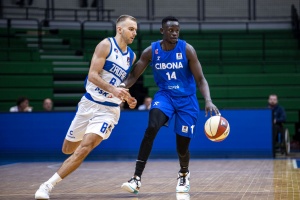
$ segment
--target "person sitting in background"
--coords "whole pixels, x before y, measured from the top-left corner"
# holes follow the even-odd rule
[[[51,111],[52,111],[53,105],[53,103],[51,99],[50,98],[46,98],[45,100],[44,98],[43,105],[43,110],[48,112]]]
[[[278,104],[278,98],[276,94],[273,94],[269,95],[268,103],[268,107],[272,110],[273,120],[273,135],[276,142],[279,142],[278,139],[278,133],[281,133],[283,136],[284,130],[284,129],[283,125],[286,120],[286,114],[284,108]],[[284,140],[282,136],[280,142],[281,152],[282,151],[284,150],[282,149],[284,145],[283,146]]]
[[[143,104],[138,107],[138,110],[150,110],[151,106],[152,98],[150,97],[145,97]]]
[[[9,111],[12,112],[32,112],[32,110],[33,108],[29,106],[29,101],[27,97],[20,97],[17,99],[17,103],[16,101],[17,105],[12,107],[11,107]]]

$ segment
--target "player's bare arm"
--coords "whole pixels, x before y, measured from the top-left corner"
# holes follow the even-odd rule
[[[133,69],[123,83],[124,83],[126,88],[130,88],[137,80],[140,76],[145,70],[151,60],[152,56],[152,48],[153,47],[149,46],[143,52],[139,60],[134,64]]]
[[[213,111],[217,114],[219,114],[219,111],[217,107],[213,104],[211,99],[210,92],[209,88],[208,83],[203,73],[201,65],[197,57],[197,55],[195,49],[189,44],[187,44],[186,49],[186,54],[189,61],[189,65],[194,77],[196,84],[205,100],[205,112],[207,117],[207,114],[209,111],[211,116]]]
[[[93,55],[88,75],[88,80],[99,87],[108,92],[113,94],[116,97],[122,99],[126,97],[130,96],[126,88],[119,88],[108,83],[102,79],[99,75],[99,74],[103,69],[106,59],[110,51],[111,46],[109,40],[105,39],[99,43],[96,48]]]

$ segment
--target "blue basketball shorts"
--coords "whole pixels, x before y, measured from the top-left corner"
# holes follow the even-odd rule
[[[188,96],[182,96],[178,97],[170,96],[165,92],[159,90],[155,95],[151,105],[151,109],[157,108],[162,111],[165,115],[169,117],[169,122],[175,116],[175,120],[174,131],[178,134],[185,137],[193,138],[195,133],[195,128],[196,124],[199,114],[199,107],[197,98],[195,94]]]

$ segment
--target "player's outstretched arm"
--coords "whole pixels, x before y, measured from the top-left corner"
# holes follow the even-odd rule
[[[151,60],[152,56],[152,50],[151,46],[148,46],[143,52],[139,60],[134,64],[133,69],[129,74],[127,78],[125,79],[123,83],[124,83],[126,88],[130,88],[137,80],[144,71],[148,65]]]
[[[212,102],[210,94],[209,86],[207,81],[203,73],[201,65],[197,57],[197,55],[195,49],[189,44],[187,44],[186,49],[186,53],[189,61],[189,65],[194,77],[196,84],[205,100],[205,109],[206,117],[209,111],[211,116],[213,111],[218,115],[220,114],[218,109]]]
[[[103,69],[106,59],[110,51],[111,45],[110,43],[106,38],[99,43],[95,49],[91,62],[91,63],[88,75],[88,80],[107,92],[111,93],[116,97],[120,99],[122,99],[130,95],[127,89],[121,88],[119,88],[108,83],[102,79],[99,75],[99,74]]]

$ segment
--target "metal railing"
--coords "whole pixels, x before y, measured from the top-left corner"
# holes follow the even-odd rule
[[[153,20],[161,20],[165,13],[173,13],[179,18],[197,21],[210,21],[219,20],[226,21],[247,20],[251,21],[262,20],[290,20],[290,15],[289,8],[292,1],[294,3],[296,8],[300,10],[300,0],[280,1],[266,0],[262,1],[254,0],[242,0],[238,1],[234,0],[223,1],[213,0],[190,0],[187,2],[178,0],[174,0],[171,5],[166,7],[160,0],[146,0],[146,2],[141,3],[137,0],[134,3],[134,9],[130,9],[130,14],[136,17],[152,21]],[[123,10],[122,7],[126,7],[129,6],[127,1],[117,0],[119,1],[99,0],[96,8],[81,8],[73,1],[64,0],[67,3],[61,4],[54,0],[43,0],[36,4],[42,7],[26,6],[8,6],[4,5],[0,9],[4,15],[15,16],[19,16],[26,19],[40,17],[40,20],[47,19],[56,19],[67,20],[71,19],[76,20],[87,20],[108,21],[112,18],[116,18],[123,13],[128,13],[128,9]],[[114,9],[105,9],[104,5],[108,5],[112,8],[116,8],[116,13]],[[69,8],[68,3],[69,2],[74,8]],[[178,6],[177,3],[180,3],[181,8],[177,10]]]
[[[111,9],[89,8],[82,9],[54,8],[49,8],[31,7],[27,7],[6,6],[3,8],[13,10],[8,14],[11,15],[23,17],[26,19],[39,18],[43,20],[67,19],[70,18],[75,21],[80,19],[89,20],[106,21],[110,21],[111,19],[111,14],[114,10],[115,9]],[[19,12],[22,11],[24,12]]]
[[[98,31],[103,30],[115,34],[115,22],[83,21],[51,20],[46,20],[49,24],[45,27],[45,21],[38,21],[33,19],[29,20],[25,20],[31,22],[31,30],[35,30],[35,34],[33,37],[37,38],[36,43],[38,48],[34,51],[46,49],[45,41],[52,37],[57,39],[57,34],[55,31],[65,30],[65,24],[72,25],[72,27],[76,36],[73,35],[72,39],[77,41],[78,45],[75,48],[71,49],[80,53],[78,54],[83,54],[87,52],[86,42],[91,41],[95,41],[95,47],[98,41],[109,35],[100,36],[94,35],[89,35],[90,29]],[[252,39],[252,33],[251,24],[248,22],[238,22],[229,24],[243,27],[242,29],[248,37],[248,41],[254,41],[259,44],[251,49],[256,51],[256,56],[260,58],[263,62],[268,58],[267,54],[269,49],[266,43],[266,33],[263,32],[254,34]],[[159,32],[160,22],[149,22],[147,23],[138,23],[139,29],[137,39],[137,46],[136,53],[138,57],[146,46],[142,44],[144,40],[149,40],[149,35],[152,35],[151,40],[157,40],[161,39]],[[202,32],[208,31],[204,28],[209,24],[216,24],[217,22],[210,23],[204,22],[183,23],[180,24],[183,28],[181,32],[181,38],[191,41],[190,36],[195,36],[196,35],[194,43],[208,42],[210,39],[208,38],[201,39]],[[229,36],[231,40],[239,40],[235,36],[239,35],[233,32],[227,33],[217,32],[209,34],[215,42],[217,40],[217,44],[211,49],[202,50],[200,49],[195,49],[198,51],[207,51],[212,50],[212,52],[219,51],[216,58],[221,62],[227,57],[223,53],[229,50],[238,50],[243,51],[243,49],[229,49],[224,45]],[[0,37],[6,41],[6,48],[14,48],[14,51],[17,51],[16,47],[10,44],[18,37],[13,31],[14,25],[14,21],[21,21],[18,19],[6,19],[5,23],[1,23],[3,28]],[[66,40],[70,39],[71,35],[66,35],[65,38],[60,38]],[[48,34],[51,29],[54,33],[52,34]],[[24,50],[20,49],[20,51],[25,51]],[[8,50],[1,50],[7,52],[7,51]],[[189,32],[184,30],[190,30]],[[226,23],[224,23],[225,27]]]

